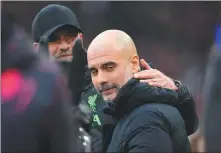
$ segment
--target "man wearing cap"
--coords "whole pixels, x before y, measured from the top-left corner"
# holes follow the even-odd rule
[[[32,24],[32,33],[34,41],[33,46],[40,52],[44,52],[49,55],[50,58],[53,58],[59,61],[71,61],[76,64],[75,68],[77,69],[72,68],[71,71],[73,71],[80,76],[75,80],[76,83],[70,85],[75,89],[80,89],[81,97],[80,101],[87,103],[93,113],[93,127],[98,129],[104,125],[112,123],[112,119],[108,116],[104,114],[101,110],[105,103],[101,96],[97,92],[89,80],[87,83],[78,83],[88,79],[85,76],[87,63],[86,58],[86,50],[81,43],[76,43],[83,40],[83,32],[78,22],[75,14],[68,8],[64,6],[60,5],[53,4],[45,7],[36,15]],[[141,66],[145,69],[135,74],[134,73],[134,77],[153,86],[168,88],[175,91],[178,95],[176,108],[178,109],[183,117],[186,124],[186,130],[188,135],[194,133],[198,127],[198,118],[197,114],[195,110],[195,104],[192,96],[190,92],[186,86],[182,85],[179,81],[175,81],[168,77],[158,70],[152,68],[143,60],[141,60]],[[85,73],[81,73],[79,72],[85,69]],[[74,77],[69,79],[74,80]],[[80,45],[77,47],[76,45]]]
[[[66,60],[71,61],[72,59],[72,50],[74,41],[77,37],[82,38],[82,35],[83,31],[82,31],[75,15],[71,10],[63,6],[59,5],[49,5],[41,10],[36,16],[32,24],[32,31],[34,42],[34,48],[38,48],[39,50],[39,42],[44,43],[48,43],[48,49],[50,57],[54,57],[59,60]]]

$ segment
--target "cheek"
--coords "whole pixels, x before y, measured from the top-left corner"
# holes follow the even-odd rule
[[[131,71],[129,71],[125,68],[123,67],[121,68],[115,73],[114,74],[112,77],[112,81],[117,84],[121,87],[126,84],[129,80],[129,78],[130,80],[132,76],[130,72]]]
[[[71,49],[73,49],[75,42],[75,38],[73,38],[70,43]]]
[[[121,87],[127,83],[133,76],[133,74],[130,67],[129,66],[125,66],[127,67],[122,68],[117,74],[118,79],[115,80],[118,80],[118,83]]]
[[[129,64],[125,69],[125,82],[128,82],[133,76],[133,70],[130,66]]]
[[[97,81],[95,77],[91,76],[91,79],[93,84],[96,89],[98,89],[98,85]]]
[[[52,57],[53,56],[57,53],[58,47],[58,45],[56,44],[49,44],[48,47],[49,53]]]

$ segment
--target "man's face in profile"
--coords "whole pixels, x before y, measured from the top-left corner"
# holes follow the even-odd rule
[[[111,48],[107,49],[101,49],[92,53],[88,53],[88,66],[90,70],[91,74],[92,81],[95,87],[102,95],[105,101],[113,101],[116,96],[117,96],[118,92],[123,85],[126,84],[129,79],[133,77],[132,67],[129,59],[125,59],[121,53],[117,51],[111,51]]]

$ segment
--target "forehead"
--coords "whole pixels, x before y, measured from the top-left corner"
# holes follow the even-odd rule
[[[105,50],[103,47],[103,49],[99,48],[101,49],[94,51],[89,51],[87,55],[88,62],[88,66],[91,67],[98,67],[108,62],[113,62],[118,63],[121,59],[122,61],[122,57],[119,52],[115,51],[110,51],[109,49]]]
[[[69,35],[73,35],[74,36],[78,34],[79,32],[76,28],[69,26],[62,26],[62,27],[57,29],[57,30],[52,33],[50,37],[55,37]]]

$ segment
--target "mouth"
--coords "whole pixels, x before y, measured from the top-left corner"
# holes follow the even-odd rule
[[[65,57],[72,56],[72,54],[65,54],[67,55],[62,55],[57,58],[60,58]]]
[[[109,88],[111,89],[103,90],[100,92],[104,95],[108,95],[112,94],[115,88]]]
[[[67,54],[59,56],[59,58],[63,57],[72,56],[72,54]]]

